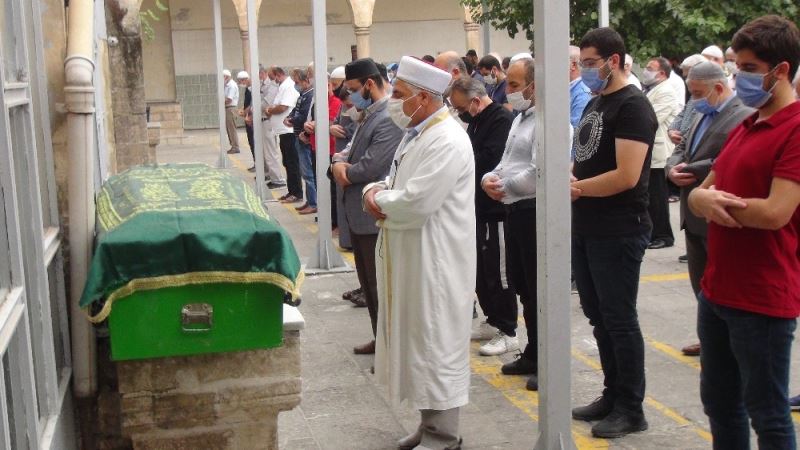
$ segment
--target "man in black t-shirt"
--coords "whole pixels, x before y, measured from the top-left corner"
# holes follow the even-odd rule
[[[652,107],[640,90],[628,85],[624,72],[625,47],[621,36],[609,27],[589,31],[580,42],[580,63],[583,81],[597,96],[588,103],[575,133],[575,158],[571,188],[573,208],[572,266],[582,308],[594,329],[605,379],[603,395],[588,406],[572,409],[573,419],[598,422],[591,431],[596,437],[613,438],[648,429],[642,407],[645,388],[644,359],[644,343],[638,320],[636,304],[641,262],[649,239],[652,226],[648,212],[648,185],[651,155],[657,127],[657,119]]]

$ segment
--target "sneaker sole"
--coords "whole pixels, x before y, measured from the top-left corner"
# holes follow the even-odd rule
[[[497,352],[489,351],[485,351],[481,349],[479,349],[479,354],[483,356],[497,356],[502,355],[509,352],[517,351],[519,350],[519,346],[515,347],[517,348],[509,348],[503,351]]]

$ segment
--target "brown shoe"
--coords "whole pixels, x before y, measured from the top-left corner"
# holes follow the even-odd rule
[[[303,200],[293,195],[289,194],[288,193],[285,197],[279,201],[282,203],[296,203]]]
[[[295,207],[295,210],[298,211],[308,208],[309,206],[307,202],[305,202],[300,206]]]
[[[306,215],[313,214],[317,213],[317,208],[313,207],[308,207],[298,211],[299,214],[302,215]]]
[[[682,353],[687,356],[699,356],[700,354],[701,348],[699,343],[696,344],[690,345],[689,345],[681,349]]]
[[[240,153],[240,150],[237,148],[232,148],[227,151],[227,154],[236,154]]]
[[[359,346],[353,348],[354,354],[363,355],[374,354],[375,350],[376,340],[372,340],[366,344]]]

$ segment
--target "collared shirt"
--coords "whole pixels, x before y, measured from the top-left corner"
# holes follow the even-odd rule
[[[573,127],[577,127],[580,122],[583,112],[591,97],[591,93],[588,87],[582,82],[582,78],[578,77],[570,82],[570,122]]]
[[[520,112],[513,121],[504,152],[500,162],[494,170],[484,175],[483,179],[493,175],[499,177],[505,195],[502,201],[506,204],[512,204],[518,201],[535,198],[536,192],[536,160],[535,137],[535,106]]]
[[[239,87],[236,82],[232,79],[230,79],[225,86],[224,92],[225,98],[231,100],[230,104],[226,105],[226,107],[234,107],[238,106],[239,98]]]
[[[333,162],[348,162],[352,142],[353,142],[366,118],[373,114],[380,105],[388,101],[389,97],[387,94],[386,96],[379,100],[374,102],[364,110],[361,111],[360,119],[358,121],[350,141],[344,149],[333,156]]]
[[[704,115],[699,124],[694,134],[690,149],[690,155],[694,154],[699,143],[707,130],[713,121],[713,118],[728,105],[728,103],[735,97],[735,93],[719,105],[713,113]]]
[[[269,80],[265,80],[262,84],[260,90],[262,98],[262,106],[265,107],[273,105],[273,103],[278,93],[279,87],[277,84],[275,84]]]
[[[300,95],[294,87],[294,83],[288,76],[286,79],[279,85],[274,102],[275,106],[281,105],[288,107],[285,111],[279,114],[273,114],[270,118],[270,123],[274,131],[277,135],[293,133],[293,129],[283,124],[284,119],[289,116]]]

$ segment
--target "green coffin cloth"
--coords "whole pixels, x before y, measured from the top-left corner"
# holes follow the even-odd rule
[[[97,322],[108,316],[114,301],[137,291],[192,284],[228,282],[235,283],[265,283],[275,285],[296,297],[302,280],[301,265],[292,242],[284,230],[269,218],[256,195],[244,181],[221,170],[198,164],[140,166],[108,179],[97,198],[98,235],[96,248],[80,304],[83,308],[105,299],[101,312],[90,319]]]

